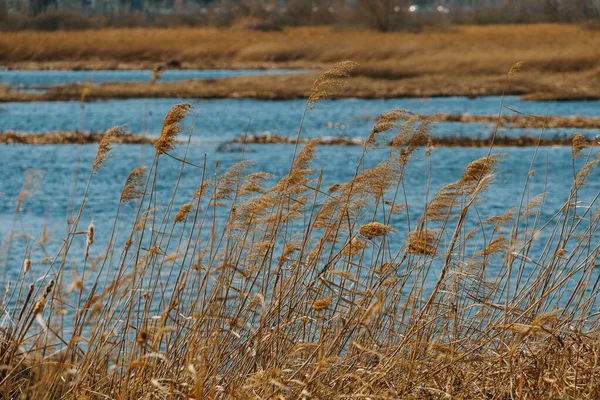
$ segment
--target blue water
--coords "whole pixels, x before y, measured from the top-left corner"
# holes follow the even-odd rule
[[[79,83],[83,83],[89,80],[94,84],[117,82],[127,83],[136,82],[150,82],[153,72],[149,70],[110,70],[88,71],[65,71],[49,70],[45,71],[7,70],[0,70],[0,85],[5,85],[14,88],[36,88]],[[160,76],[160,82],[174,82],[192,80],[207,80],[246,76],[276,75],[309,72],[305,70],[278,69],[274,70],[168,70]]]
[[[267,132],[284,136],[296,136],[305,102],[301,100],[281,101],[240,100],[230,99],[201,101],[190,99],[136,99],[132,100],[115,100],[87,103],[83,110],[79,102],[50,102],[6,103],[0,104],[0,130],[33,133],[56,131],[71,131],[81,129],[81,114],[84,114],[83,131],[102,132],[115,126],[126,125],[126,130],[133,133],[142,133],[147,106],[147,135],[154,136],[159,134],[165,115],[174,104],[184,101],[194,104],[197,117],[197,128],[194,136],[195,140],[205,142],[218,142],[236,137],[247,130],[249,134],[260,134]],[[405,109],[422,114],[449,113],[454,114],[497,115],[499,111],[500,97],[489,97],[472,100],[464,97],[448,98],[375,100],[345,99],[320,103],[318,108],[309,111],[303,129],[304,137],[346,136],[365,139],[374,124],[373,120],[380,114],[393,109]],[[538,115],[568,116],[573,115],[598,116],[600,102],[575,101],[554,103],[521,101],[518,97],[505,98],[506,105],[527,114]],[[450,136],[488,136],[493,128],[492,124],[439,123],[434,128],[435,134]],[[519,136],[523,134],[539,135],[539,130],[533,129],[500,131],[504,135]],[[550,129],[545,132],[546,138],[561,134],[572,135],[576,130]],[[592,137],[600,134],[600,130],[587,130],[579,132]],[[512,111],[504,108],[503,115],[514,115]]]

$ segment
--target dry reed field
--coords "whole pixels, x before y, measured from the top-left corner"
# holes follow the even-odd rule
[[[496,182],[503,156],[491,147],[486,157],[472,161],[458,180],[427,196],[420,218],[412,220],[403,173],[421,147],[430,161],[432,119],[395,109],[379,117],[363,146],[361,158],[350,181],[325,188],[313,140],[300,147],[302,124],[314,107],[340,89],[355,64],[344,62],[325,70],[312,85],[287,173],[278,181],[264,172],[251,172],[252,162],[243,160],[226,170],[205,175],[206,160],[200,166],[186,157],[193,130],[183,132],[182,121],[193,112],[188,104],[178,104],[167,114],[151,165],[137,167],[125,180],[112,226],[94,226],[81,220],[83,209],[95,201],[84,195],[57,254],[40,260],[40,250],[47,242],[46,234],[18,255],[16,242],[32,239],[15,234],[4,243],[1,264],[18,260],[22,267],[3,297],[4,322],[0,331],[0,390],[5,398],[52,399],[435,399],[447,398],[508,399],[598,398],[600,394],[598,292],[598,228],[600,220],[596,198],[584,203],[578,194],[600,160],[584,138],[575,134],[572,141],[573,177],[566,202],[560,209],[544,212],[545,193],[533,193],[529,185],[535,174],[532,163],[518,204],[507,204],[504,213],[490,216],[482,197]],[[197,173],[197,191],[186,203],[175,202],[179,180],[170,198],[156,196],[162,171],[169,162]],[[121,128],[106,132],[90,169],[85,194],[103,173]],[[17,203],[15,221],[37,185],[34,173],[25,182]],[[384,143],[385,155],[374,167],[366,168],[363,157]],[[119,223],[125,212],[136,217],[132,227]],[[98,235],[106,235],[107,248],[98,248]],[[399,238],[399,220],[410,234]],[[71,262],[83,267],[78,275]]]
[[[600,32],[584,29],[576,25],[540,24],[534,25],[461,26],[445,32],[418,33],[382,33],[358,31],[337,31],[323,27],[288,28],[282,32],[252,32],[236,30],[200,29],[124,29],[71,32],[27,32],[3,33],[0,37],[0,62],[8,67],[39,69],[152,69],[155,64],[175,61],[184,68],[322,68],[328,64],[350,59],[361,64],[348,84],[348,90],[338,95],[369,98],[418,97],[449,95],[500,95],[504,88],[506,93],[530,95],[531,99],[600,98]],[[314,75],[292,77],[278,76],[227,79],[214,82],[196,82],[192,85],[182,84],[161,84],[154,87],[148,84],[102,85],[90,93],[90,98],[125,97],[227,97],[296,98],[307,97]],[[499,78],[516,60],[522,60],[526,64],[522,74],[507,84]],[[76,97],[78,88],[60,88],[46,99],[63,99]],[[18,93],[7,97],[3,94],[4,102],[13,98],[31,98]]]

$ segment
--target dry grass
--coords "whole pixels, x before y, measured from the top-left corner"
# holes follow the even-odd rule
[[[105,136],[104,134],[96,133],[64,132],[50,132],[38,134],[31,134],[15,132],[0,132],[0,143],[5,144],[51,145],[54,144],[64,144],[68,145],[75,144],[97,144],[101,143]],[[117,144],[154,144],[156,140],[144,136],[119,133],[113,137],[112,143]]]
[[[596,202],[581,204],[577,194],[598,160],[579,138],[574,144],[573,179],[567,200],[559,209],[544,213],[544,195],[532,193],[530,169],[519,204],[507,205],[500,215],[489,215],[483,193],[493,185],[501,155],[491,154],[469,164],[461,178],[428,197],[416,221],[405,199],[404,171],[420,146],[431,142],[429,132],[433,120],[404,112],[387,113],[363,148],[363,156],[379,143],[392,143],[380,163],[368,169],[361,156],[352,179],[325,189],[315,158],[315,140],[296,151],[288,173],[273,183],[267,174],[250,173],[246,159],[213,176],[205,176],[203,168],[170,154],[173,125],[178,132],[179,118],[166,118],[164,133],[169,145],[159,147],[149,169],[138,168],[128,176],[115,216],[115,225],[79,227],[83,208],[92,201],[86,192],[59,252],[39,263],[46,234],[25,254],[14,255],[15,242],[32,236],[9,235],[0,263],[18,258],[24,267],[9,289],[1,308],[8,321],[0,332],[1,388],[4,398],[129,399],[231,399],[466,398],[497,399],[596,398],[600,397],[597,259],[600,253],[597,237],[600,216]],[[161,198],[156,191],[165,163],[177,163],[180,175],[170,198]],[[181,174],[192,167],[198,174],[198,188],[192,198],[175,205]],[[35,193],[37,178],[33,172],[24,185],[14,221],[20,220],[21,205]],[[69,271],[71,261],[83,265],[81,277]],[[90,169],[88,189],[104,170]],[[120,222],[125,213],[135,216],[132,226]],[[99,234],[106,235],[107,248],[99,248]],[[103,146],[100,159],[111,161]],[[85,254],[72,250],[85,245]],[[188,107],[182,104],[171,116]],[[310,118],[309,103],[304,116]]]
[[[502,74],[517,60],[522,60],[535,72],[580,72],[598,67],[600,33],[583,30],[574,25],[541,25],[464,26],[450,32],[424,33],[420,34],[349,31],[335,32],[328,28],[289,28],[282,32],[255,32],[209,29],[148,29],[108,30],[73,32],[28,32],[4,33],[0,39],[0,60],[7,65],[22,62],[83,62],[103,62],[124,63],[181,61],[184,67],[228,67],[250,63],[265,63],[269,65],[284,65],[291,62],[299,62],[316,65],[351,59],[362,64],[373,63],[362,67],[362,75],[395,79],[428,73],[452,73],[456,75],[485,74]]]
[[[355,73],[357,78],[349,81],[348,92],[357,97],[429,96],[458,94],[473,95],[499,94],[504,85],[502,77],[511,65],[518,61],[525,62],[521,73],[507,88],[508,93],[533,95],[537,98],[598,98],[600,83],[600,32],[585,30],[573,25],[540,25],[463,26],[452,31],[415,34],[348,31],[336,32],[326,28],[291,28],[281,32],[251,32],[209,29],[144,29],[41,33],[33,32],[5,33],[0,38],[0,63],[20,68],[153,68],[156,63],[177,60],[186,68],[251,68],[264,67],[319,68],[332,62],[352,60],[361,64]],[[161,91],[166,92],[165,96],[188,96],[196,89],[199,97],[228,97],[227,93],[233,91],[243,97],[276,98],[293,98],[307,95],[313,78],[303,78],[288,91],[289,78],[268,77],[232,80],[228,82],[196,84],[193,89],[184,85],[164,85],[155,92],[146,85],[127,85],[121,90],[112,86],[100,89],[96,96],[150,96]]]

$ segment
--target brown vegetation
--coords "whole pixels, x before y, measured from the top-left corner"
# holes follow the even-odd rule
[[[151,68],[157,63],[176,60],[184,68],[253,68],[260,67],[319,68],[336,61],[353,60],[360,64],[349,83],[347,92],[339,95],[369,98],[386,98],[402,96],[422,97],[445,95],[483,95],[500,94],[503,88],[505,71],[517,61],[525,62],[520,75],[513,78],[506,88],[507,93],[528,95],[532,98],[600,98],[600,32],[582,29],[573,25],[541,25],[461,26],[450,32],[434,32],[417,34],[350,31],[334,31],[323,27],[290,28],[280,32],[256,32],[210,29],[144,29],[38,33],[34,32],[5,33],[0,38],[0,62],[14,68]],[[110,86],[97,88],[96,98],[127,96],[158,96],[162,91],[166,97],[231,97],[230,91],[241,97],[274,98],[296,98],[306,96],[314,77],[258,77],[189,84],[164,84],[152,89],[142,84],[126,85],[121,89]]]
[[[105,136],[104,134],[96,133],[64,132],[54,132],[35,134],[12,132],[0,132],[0,143],[9,145],[14,144],[41,145],[64,144],[99,144]],[[111,141],[115,144],[154,144],[156,140],[142,136],[122,133],[119,133],[112,136]]]
[[[481,124],[494,124],[498,123],[500,126],[513,129],[532,128],[563,129],[600,129],[600,118],[576,116],[562,117],[550,116],[546,117],[520,116],[503,116],[499,118],[496,116],[480,116],[464,114],[463,115],[455,114],[437,114],[436,118],[438,122],[480,123]]]
[[[506,80],[502,75],[462,76],[450,79],[442,75],[428,75],[400,80],[389,80],[356,75],[349,79],[344,90],[337,92],[333,98],[360,98],[364,99],[409,98],[458,96],[476,97],[480,96],[523,95],[526,100],[562,99],[567,100],[600,99],[600,85],[593,84],[593,79],[585,82],[585,87],[578,81],[584,77],[566,76],[559,79],[553,76],[533,78],[523,75]],[[238,77],[214,80],[197,80],[185,82],[151,83],[127,83],[92,85],[86,96],[87,101],[114,99],[141,98],[251,98],[265,100],[280,100],[301,99],[309,96],[312,84],[317,74],[303,74]],[[26,93],[15,91],[0,91],[0,102],[37,101],[56,101],[79,100],[83,85],[56,86],[43,93]]]
[[[438,147],[488,147],[492,146],[499,147],[561,146],[572,146],[573,137],[563,135],[559,135],[551,137],[542,137],[542,138],[525,135],[515,137],[502,135],[498,135],[493,138],[491,136],[486,138],[463,136],[448,136],[438,137],[434,136],[430,138],[429,146]],[[308,144],[311,140],[306,139],[296,140],[295,138],[269,134],[259,135],[242,136],[232,141],[232,143],[241,144]],[[362,146],[365,144],[363,140],[340,137],[333,137],[331,138],[321,138],[315,139],[318,145],[333,146]],[[588,146],[598,145],[597,140],[584,139],[584,143]]]
[[[101,142],[105,135],[100,133],[56,132],[33,134],[13,132],[0,132],[0,144],[51,145],[96,144]],[[565,135],[559,135],[551,137],[538,138],[526,135],[515,137],[500,135],[494,139],[494,146],[499,147],[558,146],[571,146],[572,137]],[[492,143],[491,137],[486,138],[462,136],[431,137],[431,145],[435,147],[489,147]],[[235,139],[230,143],[241,144],[308,144],[310,140],[303,139],[296,141],[295,138],[276,135],[252,135]],[[332,137],[316,139],[318,145],[327,146],[364,146],[364,140],[339,137]],[[138,135],[126,134],[122,136],[118,135],[113,138],[114,144],[143,144],[152,145],[156,144],[156,139]],[[586,144],[592,146],[597,145],[597,141],[585,139]]]

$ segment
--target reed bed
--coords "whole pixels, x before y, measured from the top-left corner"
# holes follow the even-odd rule
[[[558,135],[551,137],[540,138],[529,135],[522,135],[517,137],[497,135],[492,137],[453,136],[431,137],[428,141],[428,145],[435,147],[488,147],[492,146],[499,147],[519,147],[572,146],[573,137],[566,135]],[[303,139],[297,140],[294,138],[272,134],[265,134],[261,135],[243,135],[235,139],[230,143],[247,145],[248,144],[258,145],[273,144],[307,144],[312,141],[308,139]],[[364,141],[356,138],[336,137],[331,137],[327,138],[315,138],[316,143],[321,146],[364,146]],[[598,139],[593,139],[585,138],[584,140],[587,146],[598,146]],[[387,145],[394,146],[391,142]]]
[[[494,138],[490,137],[455,136],[431,137],[430,145],[436,147],[490,147],[493,143],[494,147],[524,147],[571,146],[573,137],[564,134],[541,138],[530,135],[512,136],[498,135]],[[0,144],[11,145],[65,145],[98,144],[103,140],[105,134],[97,133],[63,132],[54,132],[35,134],[12,132],[0,132]],[[312,141],[308,139],[301,139],[273,134],[265,134],[261,135],[243,135],[229,142],[220,143],[219,151],[244,150],[244,147],[229,147],[233,145],[296,144],[306,145]],[[316,138],[316,144],[320,146],[364,146],[364,141],[358,138],[341,137],[330,137]],[[141,135],[124,134],[115,136],[114,144],[154,145],[158,139]],[[598,146],[598,140],[586,138],[588,146]],[[193,141],[190,145],[199,145]]]
[[[48,69],[152,69],[156,63],[167,63],[185,68],[217,69],[262,68],[322,68],[331,63],[350,59],[360,63],[346,93],[340,96],[372,98],[500,95],[503,88],[508,93],[529,95],[531,99],[600,99],[600,32],[566,24],[533,24],[526,25],[461,26],[449,32],[409,33],[383,33],[348,30],[335,31],[327,27],[286,28],[283,32],[250,32],[241,30],[209,29],[114,29],[73,32],[20,32],[4,33],[0,38],[0,63],[11,68]],[[154,89],[149,85],[104,85],[92,95],[97,98],[118,97],[228,97],[234,92],[238,97],[275,98],[305,98],[314,76],[286,78],[278,77],[258,77],[227,80],[206,84],[164,84]],[[526,66],[522,77],[511,81],[508,85],[499,78],[515,60],[523,60]],[[25,101],[42,97],[13,93],[10,97]],[[46,97],[60,99],[60,92]]]
[[[357,30],[334,30],[328,27],[287,28],[281,32],[263,32],[207,28],[147,29],[105,29],[74,32],[5,32],[0,39],[0,60],[6,65],[17,63],[56,62],[57,66],[80,62],[79,67],[99,65],[100,69],[129,68],[136,69],[145,63],[169,62],[176,59],[185,68],[224,68],[293,65],[304,64],[320,66],[349,59],[362,63],[356,72],[361,75],[395,79],[435,72],[445,72],[471,76],[475,73],[503,74],[516,60],[522,60],[538,72],[567,72],[591,70],[598,67],[599,33],[568,24],[526,24],[520,25],[463,26],[448,32],[410,33],[381,33]],[[145,64],[149,70],[154,64]]]
[[[400,97],[417,98],[464,96],[474,98],[483,96],[522,95],[525,100],[600,100],[600,73],[587,71],[587,72],[563,74],[544,73],[538,74],[526,73],[507,82],[496,73],[467,75],[435,74],[426,74],[400,80],[384,79],[355,74],[349,80],[345,90],[337,92],[334,98],[391,99]],[[87,101],[114,99],[145,98],[196,98],[200,99],[221,98],[248,98],[264,100],[286,100],[306,98],[309,94],[312,83],[318,74],[304,73],[283,75],[234,77],[214,80],[196,80],[184,82],[138,83],[111,83],[92,85]],[[0,92],[0,102],[53,101],[74,101],[79,99],[83,85],[65,85],[53,87],[42,93],[28,93],[11,90]],[[529,71],[529,65],[524,68]]]
[[[40,259],[47,235],[17,255],[17,242],[27,240],[15,234],[5,242],[1,259],[4,271],[23,265],[7,290],[2,305],[4,321],[0,335],[0,388],[4,398],[146,399],[157,398],[232,399],[551,398],[598,398],[600,391],[597,257],[600,251],[597,233],[600,218],[595,197],[585,204],[578,194],[599,161],[581,135],[572,139],[573,176],[567,199],[561,209],[544,212],[544,193],[532,193],[533,161],[519,202],[498,215],[487,215],[484,195],[494,184],[503,156],[490,149],[488,155],[469,164],[460,178],[426,197],[419,218],[413,219],[407,203],[404,170],[423,146],[427,158],[432,150],[429,131],[434,120],[397,109],[381,116],[363,145],[363,154],[350,181],[326,188],[315,158],[315,140],[300,146],[301,121],[289,170],[279,179],[252,170],[251,161],[243,160],[224,171],[206,175],[206,163],[188,159],[185,138],[178,153],[173,152],[183,119],[193,112],[187,104],[179,104],[167,114],[152,164],[134,169],[124,181],[113,226],[88,225],[81,220],[82,210],[94,200],[84,197],[68,225],[68,233],[56,255]],[[175,201],[179,180],[170,198],[159,198],[156,190],[167,162],[197,172],[198,188],[186,202]],[[311,109],[339,89],[353,64],[343,63],[324,72],[314,85],[302,119],[310,118]],[[108,131],[100,145],[85,187],[89,188],[110,161],[115,131]],[[39,186],[36,173],[30,173],[16,204],[16,218]],[[367,169],[363,159],[374,149],[391,142],[381,162]],[[135,215],[132,227],[119,224],[125,213]],[[105,235],[106,248],[98,248],[99,235]],[[188,144],[194,132],[183,132]]]
[[[32,134],[16,132],[0,132],[0,143],[9,145],[14,144],[41,145],[54,145],[59,144],[63,145],[82,144],[96,144],[101,142],[105,134],[97,133],[65,132],[49,132],[37,134]],[[156,140],[145,136],[128,134],[120,132],[113,136],[112,141],[116,144],[146,144],[153,145]]]

